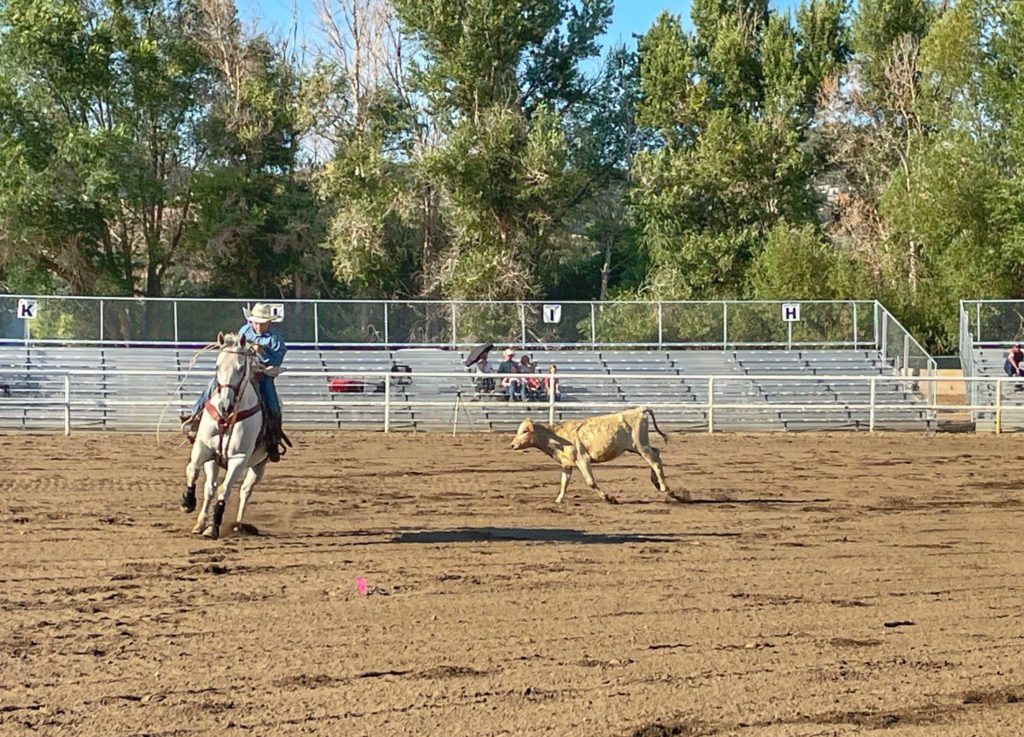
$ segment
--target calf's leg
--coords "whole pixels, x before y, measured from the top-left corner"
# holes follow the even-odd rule
[[[678,492],[674,492],[670,490],[665,479],[663,464],[661,460],[660,452],[656,447],[648,446],[645,453],[640,450],[640,455],[648,462],[651,467],[651,481],[659,490],[667,494],[669,499],[677,501],[690,501],[690,495],[688,491]]]
[[[556,498],[556,503],[561,503],[567,488],[568,484],[571,479],[573,471],[573,466],[569,466],[567,467],[563,466],[562,469],[560,487],[560,491]]]
[[[590,466],[591,462],[589,457],[584,453],[579,453],[577,459],[577,465],[587,484],[603,499],[608,503],[613,504],[617,504],[616,498],[601,491],[596,482],[591,471]]]

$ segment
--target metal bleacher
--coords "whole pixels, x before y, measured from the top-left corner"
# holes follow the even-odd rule
[[[1024,382],[1017,384],[1003,382],[1000,400],[1001,410],[1001,431],[1024,431]],[[1006,374],[1003,368],[1007,353],[1007,347],[973,347],[973,363],[974,375],[978,377],[1005,378]],[[981,381],[972,383],[974,395],[970,404],[994,407],[996,400],[996,382]],[[995,429],[995,411],[979,411],[974,413],[975,426],[978,431],[991,431]]]
[[[737,366],[746,374],[772,377],[751,382],[768,405],[780,405],[778,419],[787,430],[863,429],[871,422],[866,405],[871,401],[869,381],[861,380],[876,376],[875,403],[884,407],[876,410],[874,420],[876,428],[926,430],[935,428],[934,416],[926,408],[924,389],[910,377],[899,376],[891,362],[883,359],[879,351],[863,350],[819,350],[803,351],[759,350],[734,353]],[[797,383],[787,379],[795,375],[812,376],[813,380]],[[828,405],[820,410],[796,406],[802,404]]]
[[[542,371],[557,363],[561,392],[555,420],[580,417],[641,404],[658,405],[657,420],[662,429],[701,430],[708,428],[707,378],[714,375],[715,429],[736,430],[867,429],[869,382],[840,380],[835,377],[878,377],[876,402],[896,408],[876,410],[876,427],[899,429],[929,429],[933,423],[913,379],[902,376],[874,350],[717,350],[527,350]],[[293,429],[383,429],[384,407],[380,376],[361,373],[390,371],[395,366],[409,366],[411,374],[393,373],[389,401],[392,430],[450,431],[455,419],[463,430],[511,431],[524,417],[547,418],[548,402],[508,402],[497,392],[481,394],[475,390],[472,374],[463,366],[464,352],[438,348],[336,350],[293,347],[277,384],[286,412],[286,426]],[[162,416],[164,430],[176,428],[178,412],[188,407],[212,376],[215,354],[182,347],[0,347],[0,369],[15,371],[0,377],[0,386],[9,387],[10,397],[0,391],[0,429],[57,429],[63,427],[64,371],[76,369],[99,371],[73,377],[72,423],[76,429],[153,430]],[[328,386],[332,377],[361,381],[363,391],[333,394]],[[460,378],[423,376],[430,373],[456,373]],[[756,405],[731,410],[722,404]],[[807,409],[806,404],[825,404],[827,409]],[[793,381],[793,376],[814,377],[808,381]],[[1020,418],[1024,425],[1024,393]],[[125,368],[139,373],[117,374]]]

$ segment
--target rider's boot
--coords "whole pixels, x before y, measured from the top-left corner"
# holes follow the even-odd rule
[[[181,425],[181,430],[187,439],[189,443],[194,443],[202,415],[200,411],[199,413],[183,413],[180,415]]]
[[[266,435],[265,439],[268,461],[275,463],[280,461],[281,423],[280,419],[275,417],[270,417],[267,422]]]

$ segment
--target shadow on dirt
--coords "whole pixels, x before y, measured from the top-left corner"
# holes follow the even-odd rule
[[[739,533],[714,532],[698,533],[671,533],[657,534],[635,533],[591,533],[570,529],[548,528],[520,528],[474,527],[439,530],[424,530],[403,532],[395,536],[391,542],[402,543],[456,543],[500,541],[517,542],[539,542],[610,545],[633,543],[670,543],[696,537],[738,537]]]
[[[750,498],[696,498],[686,502],[685,505],[800,505],[827,504],[832,502],[831,498],[791,499],[766,497]]]

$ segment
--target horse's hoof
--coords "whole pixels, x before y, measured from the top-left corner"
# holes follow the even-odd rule
[[[608,495],[605,496],[605,501],[609,504],[618,504],[618,501],[616,497]]]
[[[181,497],[180,504],[181,509],[186,513],[194,511],[197,505],[197,500],[195,486],[191,485],[186,487]]]
[[[207,529],[207,525],[205,521],[201,521],[196,524],[191,530],[192,534],[199,535],[203,533]]]
[[[687,493],[683,493],[669,492],[666,501],[672,502],[685,503],[691,501],[691,496]]]
[[[211,525],[202,533],[204,537],[210,539],[215,540],[219,538],[219,530],[217,526]]]
[[[248,523],[243,522],[241,523],[235,523],[232,528],[233,532],[239,535],[248,536],[257,536],[260,534],[257,527]]]

